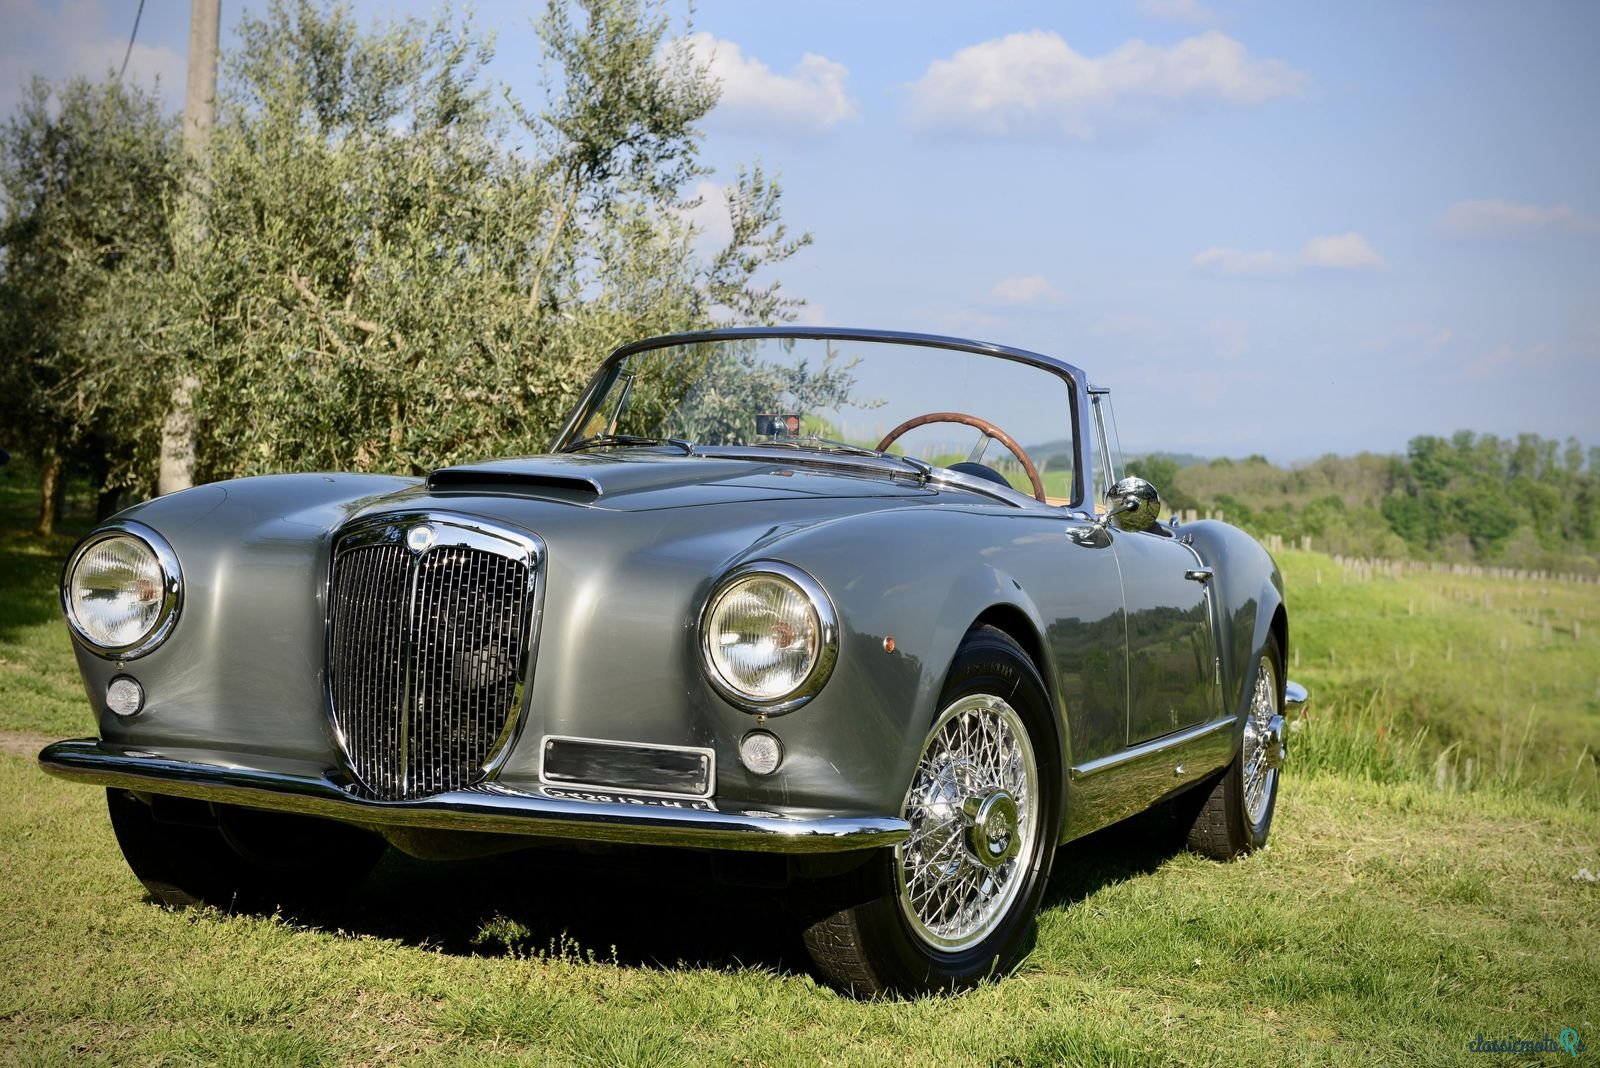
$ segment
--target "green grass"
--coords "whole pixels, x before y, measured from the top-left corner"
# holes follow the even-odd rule
[[[1581,866],[1600,870],[1593,818],[1536,800],[1449,796],[1419,786],[1292,778],[1285,785],[1272,847],[1241,863],[1222,865],[1155,846],[1136,824],[1062,849],[1034,951],[1016,976],[961,997],[860,1005],[817,986],[798,967],[799,949],[748,890],[713,899],[668,881],[643,894],[635,883],[535,855],[448,866],[390,859],[353,904],[312,916],[169,912],[147,904],[110,837],[100,792],[47,779],[20,757],[0,757],[0,874],[9,891],[0,923],[0,1060],[34,1062],[374,1064],[398,1061],[563,1064],[1055,1064],[1475,1062],[1465,1047],[1478,1033],[1537,1037],[1569,1026],[1600,1037],[1600,887],[1571,878]]]
[[[1313,698],[1300,730],[1290,737],[1298,766],[1385,781],[1426,781],[1453,790],[1491,788],[1526,791],[1593,810],[1600,809],[1596,755],[1600,750],[1600,585],[1548,581],[1532,582],[1426,573],[1392,577],[1338,564],[1320,553],[1279,552],[1289,604],[1292,652],[1287,674],[1310,687]]]
[[[38,506],[35,472],[15,462],[0,467],[0,730],[81,736],[93,732],[94,724],[76,676],[70,640],[62,621],[58,588],[61,565],[77,537],[87,531],[92,520],[79,497],[75,497],[55,538],[41,539],[32,534]]]
[[[1466,1049],[1475,1036],[1541,1038],[1572,1026],[1600,1050],[1600,884],[1573,878],[1581,868],[1600,874],[1600,830],[1592,771],[1600,588],[1547,584],[1536,588],[1442,576],[1364,579],[1315,554],[1284,553],[1299,678],[1314,690],[1305,721],[1296,733],[1270,848],[1242,862],[1222,865],[1176,851],[1161,819],[1146,816],[1062,849],[1033,951],[1016,975],[961,997],[858,1004],[812,982],[778,896],[744,888],[712,894],[692,870],[639,876],[543,851],[460,864],[427,864],[391,854],[352,902],[302,914],[171,913],[148,904],[114,845],[100,791],[44,777],[28,757],[0,754],[0,1063],[272,1064],[509,1063],[550,1064],[992,1064],[1483,1063]],[[0,602],[0,738],[93,731],[56,605],[54,579],[71,537],[41,543],[17,529],[32,501],[0,479],[0,552],[6,595]]]

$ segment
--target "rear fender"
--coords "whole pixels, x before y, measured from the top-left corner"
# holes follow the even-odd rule
[[[1225,707],[1231,707],[1239,718],[1236,734],[1242,735],[1243,717],[1249,701],[1256,663],[1273,635],[1274,621],[1284,605],[1282,576],[1271,556],[1256,540],[1239,529],[1218,521],[1201,521],[1180,526],[1179,536],[1187,539],[1213,574],[1211,589]]]

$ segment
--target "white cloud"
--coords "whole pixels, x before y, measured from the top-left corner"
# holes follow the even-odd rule
[[[989,303],[1010,306],[1035,308],[1057,306],[1065,302],[1065,295],[1043,276],[1036,274],[1003,278],[996,282],[988,293]]]
[[[1297,266],[1293,260],[1273,251],[1248,252],[1232,248],[1216,246],[1202,251],[1193,258],[1193,265],[1201,271],[1227,276],[1279,276],[1293,273]]]
[[[1384,261],[1360,233],[1349,232],[1342,235],[1315,237],[1308,241],[1301,253],[1301,262],[1309,266],[1339,269],[1378,269],[1384,266]]]
[[[1175,107],[1214,101],[1246,105],[1301,92],[1307,76],[1280,61],[1253,59],[1241,43],[1214,30],[1166,47],[1134,39],[1099,57],[1083,56],[1056,33],[1036,30],[991,40],[962,49],[951,58],[935,60],[911,89],[910,122],[921,130],[947,130],[990,137],[1041,136],[1092,140],[1107,128],[1146,122]]]
[[[680,40],[722,85],[722,95],[710,118],[729,127],[752,131],[816,135],[859,113],[846,88],[849,70],[842,64],[813,53],[806,53],[787,75],[776,73],[754,56],[745,57],[739,45],[700,31]]]
[[[714,252],[727,246],[733,237],[732,223],[726,200],[726,187],[709,180],[701,180],[696,186],[690,199],[693,205],[681,213],[682,220],[696,231],[694,243],[697,250],[704,254]]]
[[[1592,234],[1600,233],[1600,220],[1579,214],[1565,204],[1543,205],[1516,203],[1498,199],[1458,201],[1446,211],[1442,221],[1443,230],[1455,236],[1479,238],[1498,238],[1528,236],[1543,232],[1558,231]]]
[[[1136,6],[1139,13],[1147,17],[1187,23],[1197,25],[1210,25],[1216,21],[1216,12],[1195,0],[1139,0]]]
[[[1282,277],[1295,274],[1308,267],[1337,270],[1378,270],[1385,266],[1384,260],[1360,233],[1349,232],[1344,234],[1314,237],[1307,242],[1297,256],[1289,256],[1272,250],[1247,251],[1221,246],[1208,247],[1193,258],[1192,265],[1201,272],[1228,277]]]
[[[23,97],[23,87],[34,73],[56,82],[75,75],[98,81],[121,68],[133,22],[132,7],[118,3],[109,14],[102,0],[69,0],[54,8],[25,0],[0,0],[0,26],[6,27],[0,45],[0,115],[11,115]],[[181,104],[187,57],[170,49],[136,41],[129,55],[125,79],[150,90],[159,81],[163,96],[173,107]]]

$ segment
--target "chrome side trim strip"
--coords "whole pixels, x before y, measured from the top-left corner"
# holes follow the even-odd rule
[[[1090,777],[1111,769],[1161,756],[1180,749],[1188,745],[1237,726],[1239,722],[1238,716],[1228,716],[1144,743],[1130,749],[1072,767],[1071,774],[1073,780]]]
[[[396,802],[373,801],[349,794],[325,774],[262,770],[200,761],[89,739],[58,742],[44,749],[38,757],[42,770],[69,781],[322,817],[375,826],[409,826],[624,843],[779,853],[845,852],[893,845],[909,836],[909,824],[900,818],[861,816],[788,817],[772,812],[716,811],[708,802],[684,799],[679,808],[658,798],[633,800],[623,793],[602,801],[554,795],[580,792],[565,790],[536,794],[519,792],[494,784]]]

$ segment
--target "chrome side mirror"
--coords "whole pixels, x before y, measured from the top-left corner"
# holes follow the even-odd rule
[[[1160,511],[1160,497],[1154,486],[1146,480],[1136,477],[1127,477],[1116,483],[1107,493],[1108,509],[1103,517],[1125,531],[1148,531],[1158,522]]]

